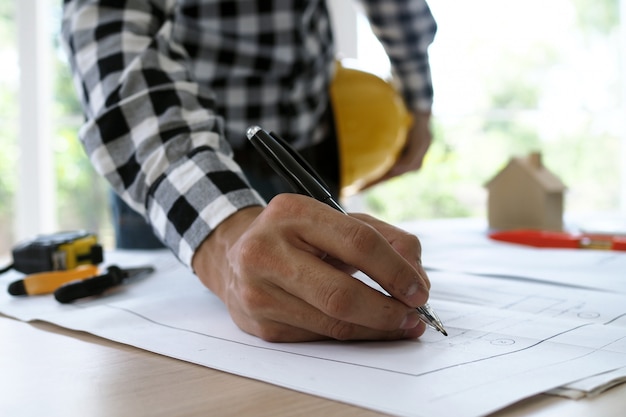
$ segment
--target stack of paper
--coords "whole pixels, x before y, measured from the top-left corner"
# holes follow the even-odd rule
[[[481,221],[452,220],[451,221],[420,222],[404,225],[420,235],[425,251],[425,258],[430,270],[445,271],[460,271],[480,276],[503,280],[552,283],[557,287],[575,287],[626,295],[626,281],[623,274],[626,269],[626,253],[600,250],[575,250],[539,249],[511,244],[493,242],[486,238],[486,225]],[[626,367],[585,378],[551,390],[546,393],[576,399],[598,395],[608,389],[626,381]]]
[[[413,231],[420,235],[425,249],[423,258],[432,282],[430,303],[445,324],[449,338],[430,330],[417,341],[343,343],[334,341],[293,344],[270,344],[242,332],[233,324],[224,306],[172,257],[163,252],[126,253],[122,252],[107,254],[107,262],[127,267],[150,263],[157,267],[157,273],[147,278],[124,286],[108,296],[62,306],[50,297],[11,298],[5,288],[17,275],[10,274],[0,277],[0,312],[24,320],[46,320],[68,328],[81,330],[158,353],[313,394],[400,416],[429,416],[452,415],[463,417],[482,416],[537,393],[552,392],[573,396],[594,395],[604,387],[624,379],[626,366],[626,292],[620,289],[626,264],[626,256],[602,258],[596,253],[581,257],[580,251],[547,253],[514,246],[488,241],[480,228],[450,233],[416,224]]]

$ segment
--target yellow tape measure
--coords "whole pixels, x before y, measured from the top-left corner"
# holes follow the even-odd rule
[[[70,270],[80,265],[97,265],[103,261],[103,247],[98,243],[96,235],[85,231],[69,231],[45,235],[41,235],[34,239],[17,245],[12,249],[13,263],[12,268],[16,270],[27,274],[48,271]]]

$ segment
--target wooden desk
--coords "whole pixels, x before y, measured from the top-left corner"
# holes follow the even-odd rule
[[[309,395],[155,354],[84,333],[68,330],[44,322],[24,323],[0,315],[0,416],[61,416],[65,417],[158,416],[270,416],[274,417],[287,416],[379,416],[383,414]],[[575,401],[546,396],[539,396],[519,403],[493,415],[492,417],[553,416],[586,417],[591,416],[622,417],[626,408],[626,383],[594,399]]]

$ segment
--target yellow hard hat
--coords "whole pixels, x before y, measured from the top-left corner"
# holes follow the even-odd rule
[[[340,158],[340,189],[343,196],[354,194],[370,183],[380,178],[392,168],[404,146],[408,131],[412,123],[412,118],[405,105],[403,99],[391,83],[369,72],[347,67],[337,60],[335,75],[330,87],[330,94],[336,127]]]

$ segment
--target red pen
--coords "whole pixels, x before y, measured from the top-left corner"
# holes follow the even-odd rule
[[[534,247],[553,248],[590,249],[626,251],[626,236],[619,236],[600,234],[573,234],[565,232],[547,231],[528,229],[516,229],[514,230],[498,231],[489,233],[489,237],[494,240],[520,244]]]

